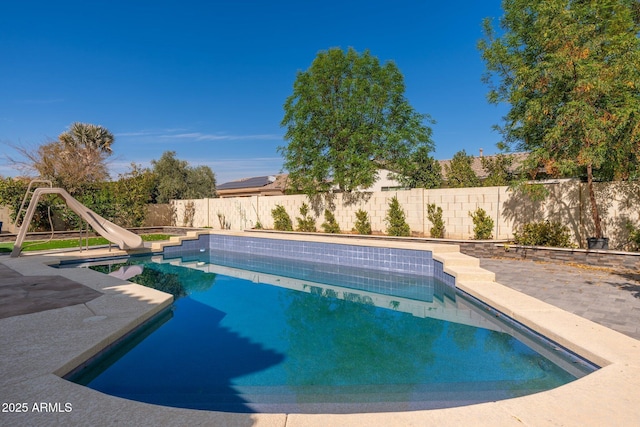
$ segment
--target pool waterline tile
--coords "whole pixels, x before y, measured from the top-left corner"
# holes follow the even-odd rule
[[[164,247],[164,253],[168,256],[177,256],[205,248],[210,250],[232,252],[293,260],[309,261],[370,269],[421,275],[434,276],[434,265],[439,262],[433,260],[431,251],[377,247],[367,247],[343,244],[299,241],[208,234],[199,236],[197,240],[189,241],[189,245],[175,246]],[[438,278],[450,286],[455,286],[455,279],[449,275],[441,274]]]

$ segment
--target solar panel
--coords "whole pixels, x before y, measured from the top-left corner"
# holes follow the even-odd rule
[[[247,188],[262,187],[271,183],[272,179],[268,176],[262,176],[258,177],[254,177],[236,181],[228,182],[217,186],[217,190],[225,190]]]

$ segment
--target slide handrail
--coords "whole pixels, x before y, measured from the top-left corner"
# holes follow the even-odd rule
[[[34,184],[43,183],[48,184],[49,188],[53,188],[52,181],[50,180],[38,179],[34,179],[36,180],[31,180],[26,191],[20,207],[16,216],[15,226],[19,228],[24,221],[21,221],[21,217],[25,207],[26,201],[31,198],[33,193],[32,188]]]

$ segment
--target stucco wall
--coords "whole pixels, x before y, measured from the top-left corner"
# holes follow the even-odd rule
[[[577,245],[584,248],[587,237],[593,234],[590,206],[586,184],[576,181],[562,181],[545,185],[550,194],[544,201],[535,201],[506,187],[488,187],[426,190],[422,189],[360,193],[356,195],[336,194],[322,196],[310,201],[305,195],[277,196],[257,196],[219,199],[183,200],[171,201],[175,211],[175,225],[181,226],[188,225],[218,229],[227,227],[234,230],[253,228],[259,220],[264,228],[273,228],[271,211],[278,204],[283,205],[291,217],[295,227],[300,207],[305,202],[315,209],[318,230],[322,230],[324,208],[332,210],[342,230],[351,231],[355,222],[355,212],[361,208],[369,213],[373,231],[383,233],[387,227],[384,221],[390,200],[395,194],[406,214],[407,221],[415,235],[429,236],[430,223],[426,215],[427,204],[434,203],[442,208],[445,225],[445,238],[458,239],[468,239],[473,237],[473,222],[468,213],[482,207],[494,221],[494,239],[511,239],[515,228],[528,222],[545,220],[558,221],[569,227]],[[610,248],[622,247],[628,235],[625,224],[628,219],[637,226],[640,222],[640,183],[601,183],[596,185],[596,196],[600,203],[605,235],[610,238]],[[195,210],[192,224],[184,223],[188,203],[193,203]]]
[[[311,202],[305,195],[281,196],[256,196],[241,198],[186,200],[173,201],[176,213],[176,225],[183,225],[187,205],[192,202],[196,208],[193,226],[210,227],[217,229],[222,228],[217,214],[223,215],[230,228],[236,230],[247,228],[253,228],[259,219],[264,228],[273,228],[273,220],[271,212],[278,204],[284,206],[295,225],[302,203],[306,203],[312,207],[317,217],[316,223],[319,231],[324,220],[324,209],[327,208],[333,211],[337,221],[343,231],[351,231],[355,224],[355,212],[361,208],[369,213],[373,231],[384,233],[386,228],[385,218],[392,197],[397,196],[412,231],[418,235],[428,235],[431,225],[426,216],[426,204],[435,203],[443,208],[443,216],[446,226],[446,238],[466,238],[473,233],[473,224],[468,212],[482,206],[497,223],[494,233],[495,238],[509,238],[512,230],[499,218],[498,209],[500,197],[505,198],[506,187],[486,188],[425,190],[421,189],[361,193],[357,195],[337,194],[319,197]]]
[[[144,222],[143,227],[163,226],[170,225],[173,223],[173,215],[172,206],[169,204],[148,204],[147,207],[147,215]]]
[[[6,233],[15,233],[15,227],[11,219],[10,214],[10,209],[5,206],[0,206],[0,222],[3,223],[1,232]]]

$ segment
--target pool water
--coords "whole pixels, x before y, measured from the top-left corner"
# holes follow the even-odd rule
[[[215,256],[208,253],[176,259],[131,258],[127,263],[143,266],[142,273],[128,280],[173,293],[176,298],[172,308],[87,367],[73,374],[69,379],[114,396],[174,407],[240,412],[334,413],[414,410],[450,407],[515,397],[547,390],[575,380],[581,371],[563,369],[514,337],[514,333],[443,284],[431,278],[351,269],[337,273],[323,264],[299,263],[285,274],[279,274],[265,256],[260,270],[241,269],[242,258],[229,259],[228,255]],[[96,269],[114,273],[120,266],[111,264]]]

